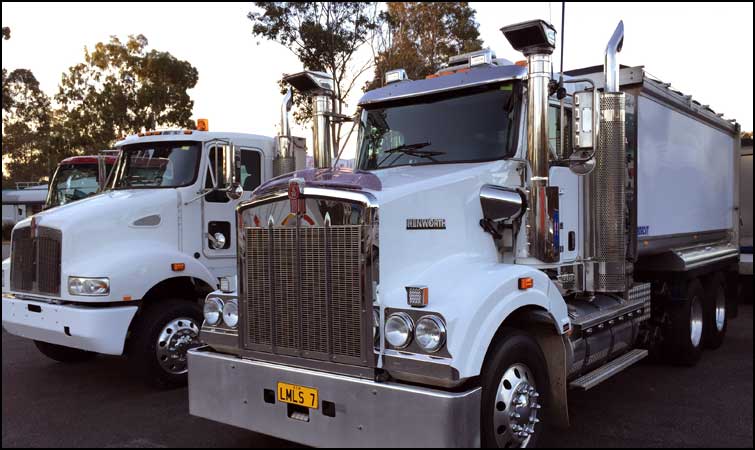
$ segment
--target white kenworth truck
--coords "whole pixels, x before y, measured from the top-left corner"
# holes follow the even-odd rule
[[[207,297],[201,338],[208,345],[188,351],[190,414],[309,445],[402,447],[535,446],[547,427],[568,425],[567,392],[589,389],[653,353],[675,364],[694,365],[704,347],[720,346],[727,328],[725,279],[737,270],[737,202],[738,126],[647,75],[641,67],[620,68],[615,57],[624,39],[621,25],[608,43],[605,66],[566,74],[562,84],[552,81],[550,56],[555,46],[554,27],[538,20],[501,29],[514,48],[526,54],[527,64],[513,64],[484,51],[453,58],[445,69],[427,79],[409,80],[402,70],[387,72],[385,86],[366,93],[360,101],[357,169],[329,169],[328,122],[342,119],[329,113],[331,80],[324,74],[304,73],[286,78],[294,88],[313,94],[316,168],[268,181],[237,207],[238,292],[217,292]]]
[[[197,344],[202,318],[202,304],[207,294],[218,288],[219,280],[236,275],[235,206],[264,181],[272,177],[277,145],[275,138],[257,135],[206,131],[206,120],[200,119],[200,130],[151,131],[127,137],[115,145],[121,151],[108,187],[104,193],[40,213],[17,224],[13,230],[11,256],[2,263],[2,325],[9,333],[32,339],[41,352],[57,361],[72,362],[88,359],[97,353],[133,357],[136,372],[159,386],[186,383],[186,349]]]

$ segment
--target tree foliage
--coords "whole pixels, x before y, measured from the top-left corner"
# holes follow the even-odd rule
[[[124,43],[114,36],[108,43],[98,43],[92,51],[85,49],[84,61],[71,67],[63,76],[53,102],[40,88],[38,82],[30,70],[18,69],[9,73],[3,68],[3,159],[11,178],[3,181],[36,181],[48,176],[60,160],[68,156],[93,152],[110,147],[123,135],[164,126],[193,127],[192,114],[193,103],[187,91],[196,85],[199,73],[189,62],[180,60],[169,53],[147,49],[148,41],[143,35],[132,36]]]
[[[95,150],[106,147],[122,135],[163,126],[192,127],[191,118],[193,103],[187,91],[196,85],[199,73],[189,62],[179,60],[169,53],[155,50],[147,51],[148,40],[142,35],[129,36],[128,42],[123,43],[116,37],[112,37],[108,43],[98,43],[91,52],[86,48],[84,62],[72,66],[62,79],[55,99],[60,106],[68,128],[77,129],[72,145],[82,149]]]
[[[336,101],[335,112],[342,113],[346,106],[346,99],[353,89],[357,78],[370,69],[372,61],[366,61],[363,65],[356,64],[354,58],[359,49],[370,42],[379,29],[380,19],[377,3],[371,2],[254,2],[259,11],[249,12],[248,17],[253,23],[252,31],[255,36],[278,42],[294,53],[307,70],[324,71],[334,76]],[[300,123],[311,118],[311,109],[305,100],[295,94],[294,101],[298,110],[295,114],[295,119]],[[337,139],[333,146],[338,149],[340,144]],[[340,130],[335,134],[340,135]]]
[[[420,79],[437,71],[451,56],[481,49],[483,43],[479,36],[478,25],[475,20],[476,11],[466,2],[388,2],[387,10],[383,12],[384,26],[378,44],[375,66],[375,77],[368,85],[367,90],[382,86],[384,73],[390,69],[404,68],[411,79]]]
[[[26,69],[17,69],[9,73],[3,68],[2,78],[3,94],[2,108],[3,112],[3,159],[7,158],[6,167],[16,180],[37,181],[41,175],[45,175],[50,164],[44,151],[48,146],[48,141],[51,129],[51,113],[50,100],[40,88],[38,81],[31,71]]]

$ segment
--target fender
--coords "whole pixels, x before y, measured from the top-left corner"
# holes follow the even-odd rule
[[[133,300],[140,300],[153,287],[165,279],[177,277],[193,277],[202,280],[212,287],[217,287],[218,281],[206,267],[191,256],[176,250],[175,246],[154,241],[148,245],[135,246],[128,241],[108,243],[106,253],[102,249],[91,255],[63,265],[70,273],[63,273],[63,281],[72,276],[110,277],[111,291],[109,297],[93,297],[69,296],[66,289],[62,289],[63,296],[79,302],[121,301],[129,297]],[[184,271],[176,272],[171,269],[171,263],[184,263]]]
[[[446,321],[448,336],[448,349],[453,358],[452,366],[458,370],[460,378],[470,378],[480,374],[487,350],[501,324],[516,310],[529,306],[537,307],[549,313],[554,323],[554,334],[564,334],[564,326],[570,323],[566,304],[558,290],[545,273],[529,266],[497,263],[492,263],[486,259],[465,255],[456,255],[438,262],[422,273],[409,275],[390,290],[379,294],[383,307],[407,309],[405,286],[420,285],[429,287],[429,304],[425,309],[429,312],[441,312]],[[531,277],[534,281],[534,287],[525,291],[519,290],[517,281],[522,277]]]

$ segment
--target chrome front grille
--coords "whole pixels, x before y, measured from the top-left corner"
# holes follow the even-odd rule
[[[15,229],[12,235],[11,260],[11,273],[10,286],[13,291],[36,293],[59,296],[61,281],[61,248],[62,236],[60,231],[45,227],[37,227],[37,237],[32,236],[30,227]]]
[[[246,279],[244,292],[246,308],[245,319],[244,346],[248,349],[269,353],[356,365],[366,365],[363,319],[362,255],[363,225],[335,225],[329,226],[277,227],[266,228],[252,227],[245,230],[246,243],[245,252]]]

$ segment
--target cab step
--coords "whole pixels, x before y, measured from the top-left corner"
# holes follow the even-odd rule
[[[648,356],[648,351],[644,349],[634,349],[587,374],[571,382],[568,386],[573,389],[584,390],[588,390],[594,387],[613,376],[619,373]]]

